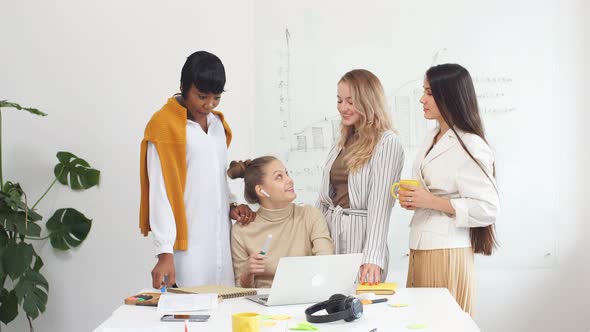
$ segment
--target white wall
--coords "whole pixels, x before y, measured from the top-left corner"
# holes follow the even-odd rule
[[[47,242],[39,250],[46,264],[43,272],[50,284],[48,311],[35,321],[36,331],[88,331],[95,327],[132,293],[151,284],[149,273],[155,262],[151,240],[140,235],[138,227],[139,179],[139,146],[147,120],[179,88],[180,70],[187,56],[196,50],[205,49],[217,54],[226,66],[228,80],[220,109],[226,112],[236,138],[230,149],[230,158],[242,158],[250,155],[251,143],[248,129],[252,124],[254,86],[250,83],[254,73],[253,41],[253,5],[251,1],[95,1],[62,0],[49,2],[28,0],[15,2],[2,0],[0,6],[3,18],[0,22],[0,97],[37,107],[50,114],[45,119],[10,110],[3,110],[4,166],[5,179],[18,180],[33,200],[37,198],[51,181],[56,151],[65,150],[78,154],[102,171],[100,188],[74,195],[65,188],[52,191],[38,208],[48,218],[55,208],[73,206],[94,220],[92,230],[82,247],[69,253],[56,253]],[[9,326],[8,331],[22,331],[28,328],[23,320]]]
[[[590,287],[588,283],[590,276],[590,246],[587,239],[590,234],[588,223],[589,214],[583,207],[589,204],[587,190],[589,183],[587,172],[590,167],[587,150],[590,140],[587,135],[587,106],[582,99],[585,80],[583,65],[587,63],[588,55],[584,56],[584,33],[589,31],[583,24],[589,17],[587,10],[584,16],[583,1],[567,1],[559,4],[555,18],[559,27],[557,49],[547,52],[556,52],[558,80],[554,85],[559,96],[559,109],[555,109],[555,131],[538,134],[549,135],[562,144],[560,151],[547,151],[547,158],[557,158],[561,161],[560,174],[550,174],[538,181],[545,181],[549,189],[558,191],[559,225],[557,264],[551,269],[495,271],[478,270],[476,321],[483,331],[590,331]],[[526,239],[535,236],[535,228],[527,234],[521,234],[523,241],[522,250],[527,250]],[[530,124],[534,126],[536,119],[531,119]]]
[[[43,270],[50,283],[50,295],[47,312],[35,321],[36,331],[87,331],[97,326],[131,293],[150,284],[149,272],[154,263],[151,241],[139,235],[137,224],[139,194],[138,164],[139,146],[145,122],[178,87],[180,70],[186,56],[197,49],[207,49],[219,55],[226,65],[228,82],[220,109],[226,112],[236,137],[230,151],[230,159],[250,157],[253,149],[252,125],[254,97],[254,1],[176,2],[117,1],[85,2],[72,0],[11,2],[0,0],[3,15],[0,21],[0,98],[38,107],[50,114],[42,118],[10,110],[3,110],[4,177],[21,183],[32,199],[36,199],[51,181],[56,151],[64,150],[74,152],[102,171],[101,188],[78,194],[60,188],[51,192],[38,209],[47,217],[57,208],[74,206],[95,220],[89,238],[79,249],[66,253],[56,253],[47,242],[38,246],[46,265]],[[590,331],[590,292],[586,282],[590,277],[589,215],[583,208],[588,203],[587,192],[590,182],[584,172],[590,168],[587,146],[590,142],[584,129],[590,118],[584,101],[584,88],[590,69],[581,70],[589,57],[588,20],[590,16],[584,0],[572,0],[561,3],[554,16],[560,25],[558,48],[556,65],[559,79],[555,84],[562,108],[556,110],[555,132],[538,135],[552,135],[564,145],[562,151],[547,151],[547,158],[558,158],[564,163],[561,174],[547,174],[548,187],[558,191],[560,211],[557,264],[549,269],[478,270],[476,321],[484,331]],[[22,317],[5,330],[24,331],[27,327]],[[523,250],[527,250],[525,238],[535,236],[535,229],[523,235]],[[399,271],[400,279],[405,278],[405,271]]]

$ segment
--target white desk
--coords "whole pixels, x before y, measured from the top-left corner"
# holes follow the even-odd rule
[[[443,288],[402,288],[397,290],[396,294],[388,297],[389,301],[384,303],[365,305],[363,315],[360,319],[352,322],[339,321],[314,325],[319,328],[319,332],[340,331],[352,331],[367,332],[377,327],[377,332],[410,331],[425,331],[474,332],[480,330],[469,315],[463,312],[447,290]],[[208,322],[189,322],[189,331],[232,331],[231,314],[239,312],[257,312],[262,315],[288,315],[293,317],[289,320],[279,321],[272,327],[261,327],[261,332],[290,332],[289,328],[306,321],[304,311],[310,304],[272,307],[266,307],[243,298],[223,300],[217,308],[208,313],[212,314]],[[122,329],[114,331],[141,331],[151,327],[161,331],[180,332],[184,331],[184,323],[168,322],[160,322],[161,313],[157,312],[155,307],[146,307],[126,305],[120,305],[109,318],[93,331],[100,332],[113,331],[109,328]],[[412,330],[405,327],[412,323],[425,324],[427,328],[419,330]],[[397,308],[388,306],[392,303],[406,303],[409,307]],[[258,294],[262,294],[266,291],[262,289]],[[319,314],[326,312],[322,310]]]

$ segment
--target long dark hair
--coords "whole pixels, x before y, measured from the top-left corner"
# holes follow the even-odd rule
[[[426,78],[437,106],[443,119],[455,134],[462,147],[482,171],[494,186],[498,195],[498,190],[491,176],[495,176],[495,164],[492,165],[492,175],[488,174],[480,163],[474,157],[456,131],[455,127],[465,132],[477,135],[487,143],[478,107],[477,99],[471,76],[465,68],[457,64],[442,64],[430,68],[426,73]],[[470,227],[470,234],[471,244],[475,253],[480,253],[486,255],[491,255],[498,245],[496,238],[494,224],[484,227]]]

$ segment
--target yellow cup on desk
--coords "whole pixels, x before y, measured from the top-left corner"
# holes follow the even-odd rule
[[[260,316],[258,313],[250,312],[244,312],[242,313],[236,313],[232,315],[232,332],[260,332]]]
[[[407,180],[401,180],[398,182],[394,183],[391,187],[390,191],[392,196],[396,199],[398,198],[397,193],[397,192],[401,190],[405,190],[400,186],[401,184],[406,185],[414,186],[416,187],[420,187],[420,182],[421,181],[417,180],[405,179]]]

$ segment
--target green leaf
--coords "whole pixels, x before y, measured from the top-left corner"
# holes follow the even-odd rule
[[[0,248],[0,282],[3,280],[5,280],[5,275],[6,277],[5,271],[3,265],[3,254],[5,250],[5,246],[7,245],[1,245]],[[4,285],[0,285],[3,287],[4,287]]]
[[[39,272],[41,268],[42,268],[44,264],[42,258],[38,255],[35,253],[34,252],[35,258],[35,263],[33,267],[33,271]]]
[[[7,324],[16,318],[18,314],[18,300],[14,290],[9,292],[5,289],[2,289],[0,293],[0,320],[5,324]]]
[[[80,212],[72,208],[58,209],[51,218],[47,221],[46,226],[50,234],[50,242],[54,248],[62,250],[67,250],[71,247],[77,247],[87,236],[91,228],[92,220],[88,219]]]
[[[84,160],[69,152],[58,152],[57,155],[59,162],[54,169],[54,173],[59,182],[64,185],[68,185],[68,177],[70,187],[75,190],[88,189],[96,185],[98,185],[100,176],[100,171],[94,169]]]
[[[4,210],[0,210],[0,225],[4,226],[7,231],[11,232],[15,232],[21,235],[23,235],[35,237],[39,237],[41,233],[41,227],[37,224],[30,220],[27,222],[25,222],[25,213],[21,211]]]
[[[6,100],[0,100],[0,108],[3,107],[8,107],[15,108],[19,110],[24,110],[36,115],[45,116],[47,116],[47,114],[42,112],[35,108],[31,108],[23,107],[17,103],[9,102]]]
[[[19,278],[26,270],[30,268],[34,251],[32,245],[27,243],[21,242],[17,244],[11,241],[6,247],[3,253],[2,261],[5,271],[10,277],[13,281]]]
[[[8,209],[15,211],[19,210],[23,211],[27,210],[29,220],[34,221],[38,221],[42,219],[42,216],[38,214],[26,206],[24,202],[20,197],[15,197],[15,191],[11,188],[12,183],[7,182],[4,189],[8,188],[11,189],[10,194],[4,191],[0,191],[0,211],[6,211],[8,207]],[[20,187],[17,183],[16,186]]]
[[[45,311],[48,298],[49,285],[46,279],[38,271],[28,270],[19,280],[14,290],[19,303],[22,302],[22,306],[27,315],[34,319],[41,313]]]
[[[2,227],[0,227],[0,248],[4,248],[8,243],[10,240],[10,239],[6,230]],[[1,265],[1,260],[0,263]]]
[[[3,192],[8,196],[8,200],[6,202],[10,205],[11,209],[16,210],[17,208],[17,203],[22,201],[21,197],[23,196],[24,192],[21,187],[19,183],[13,183],[9,181],[7,181],[4,185],[2,189]]]

